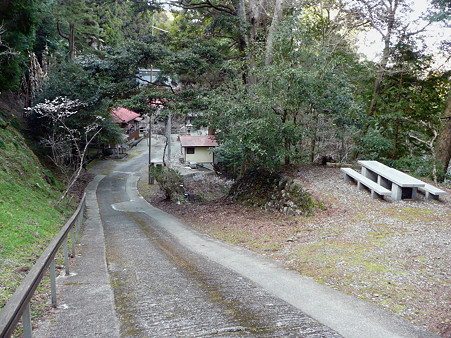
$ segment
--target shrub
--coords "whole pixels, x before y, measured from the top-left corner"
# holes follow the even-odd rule
[[[215,173],[211,172],[209,173],[204,173],[191,176],[189,175],[184,177],[184,181],[185,191],[188,195],[188,201],[210,201],[219,199],[227,196],[232,185],[233,181],[222,178],[218,176]]]
[[[433,175],[432,175],[434,160],[429,156],[414,156],[410,157],[404,157],[390,163],[388,164],[399,170],[408,171],[411,175],[419,177],[425,177],[433,179]],[[443,168],[438,168],[438,176],[440,182],[444,179],[444,174]]]
[[[183,179],[179,172],[171,168],[165,167],[153,167],[152,173],[160,188],[164,194],[166,199],[174,201],[181,201],[183,198],[184,189],[183,186]]]

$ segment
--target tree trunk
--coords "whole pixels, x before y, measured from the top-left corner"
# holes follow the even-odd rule
[[[443,168],[446,173],[450,165],[451,157],[451,91],[448,96],[447,103],[446,107],[443,114],[443,126],[440,132],[437,144],[437,158],[439,165]]]
[[[290,165],[291,161],[290,155],[291,143],[289,140],[285,139],[285,147],[287,151],[287,155],[285,155],[284,161],[285,165]]]
[[[278,26],[282,17],[283,8],[283,4],[284,0],[276,0],[276,3],[275,3],[273,16],[271,24],[266,41],[265,65],[268,65],[272,64],[273,60],[273,47],[275,34]]]
[[[42,69],[34,52],[29,52],[29,59],[28,76],[30,99],[30,105],[32,105],[34,100],[38,94],[41,90],[43,82],[46,76],[46,74]]]
[[[238,7],[237,11],[238,17],[240,21],[239,25],[240,37],[240,41],[244,42],[242,46],[242,47],[245,52],[247,48],[248,50],[249,44],[249,39],[247,30],[246,26],[247,24],[247,20],[245,2],[244,0],[239,0],[238,3]]]
[[[395,19],[396,13],[398,6],[398,0],[393,0],[395,1],[390,1],[390,5],[388,9],[387,18],[387,26],[385,34],[382,35],[384,46],[381,62],[379,64],[378,70],[374,84],[372,97],[370,105],[368,109],[367,116],[371,117],[374,113],[377,107],[377,99],[380,93],[382,83],[385,75],[390,54],[391,40],[395,26]],[[364,132],[369,128],[367,126]]]
[[[316,129],[314,133],[314,134],[311,139],[310,156],[309,154],[310,162],[313,163],[315,158],[316,144]]]
[[[73,22],[69,23],[69,35],[64,34],[61,29],[59,19],[56,24],[57,24],[57,30],[60,36],[68,41],[69,47],[69,61],[73,60],[75,55],[75,23]]]
[[[70,24],[69,43],[69,61],[74,60],[75,54],[75,25],[72,21]]]
[[[248,24],[250,24],[249,37],[249,41],[251,46],[256,41],[258,33],[262,20],[262,9],[264,9],[265,8],[262,0],[249,0],[248,2],[247,0],[249,11],[249,15]]]
[[[395,123],[394,138],[394,147],[392,151],[392,158],[393,160],[397,160],[398,159],[399,141],[399,129],[400,121],[397,120],[393,123]]]
[[[166,135],[166,139],[163,152],[163,165],[166,166],[167,166],[166,157],[166,152],[168,144],[168,140]]]
[[[240,22],[239,24],[240,36],[239,40],[244,42],[244,46],[242,46],[247,62],[247,68],[243,77],[246,84],[248,92],[252,92],[252,85],[256,83],[256,79],[252,72],[255,62],[251,51],[253,42],[251,39],[248,28],[249,22],[246,13],[246,4],[244,0],[238,0],[238,9],[237,11]]]
[[[310,157],[310,162],[313,163],[315,158],[316,146],[317,138],[318,126],[318,122],[317,117],[314,117],[314,124],[311,139],[310,152],[309,159]]]

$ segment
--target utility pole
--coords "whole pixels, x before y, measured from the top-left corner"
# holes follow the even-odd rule
[[[155,180],[155,179],[152,174],[152,168],[153,166],[151,154],[152,134],[152,114],[149,114],[149,184],[154,184]],[[155,13],[153,13],[152,16],[152,25],[149,27],[152,27],[151,35],[153,36],[154,29],[158,30],[162,32],[169,33],[169,31],[159,28],[154,26],[155,20]],[[168,147],[169,160],[168,162],[170,163],[171,156],[171,152],[170,148],[171,144],[171,131],[169,128]],[[154,82],[153,71],[153,67],[151,62],[150,67],[150,82]],[[170,129],[171,127],[171,113],[169,113],[169,119],[168,123]]]
[[[152,122],[151,124],[152,119],[152,115],[153,114],[149,113],[149,117],[148,136],[148,143],[149,147],[148,156],[148,184],[154,184],[154,178],[152,174],[152,168],[153,166],[151,154],[151,150],[152,130]]]
[[[168,167],[171,167],[171,136],[172,122],[171,120],[172,114],[173,113],[169,112],[167,126],[167,144],[168,150],[167,148],[168,160]]]
[[[152,115],[153,114],[149,113],[149,130],[148,134],[149,138],[149,149],[148,170],[148,180],[149,184],[154,184],[154,178],[151,171],[152,171],[153,163],[151,157],[151,142],[152,136],[151,138],[152,132]],[[153,37],[154,33],[154,29],[165,32],[165,33],[169,33],[169,31],[164,30],[160,28],[154,26],[154,14],[152,14],[152,22],[151,29],[152,27],[151,34]],[[150,63],[150,82],[154,82],[153,66]],[[169,135],[170,137],[170,133],[169,131]]]

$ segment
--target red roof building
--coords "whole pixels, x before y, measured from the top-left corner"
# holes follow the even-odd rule
[[[119,124],[124,131],[124,140],[128,141],[139,138],[139,121],[142,120],[139,114],[125,108],[117,107],[111,111],[111,115],[114,121]]]
[[[121,123],[127,123],[141,116],[139,114],[125,108],[119,107],[114,109],[111,113],[111,115],[116,122]]]

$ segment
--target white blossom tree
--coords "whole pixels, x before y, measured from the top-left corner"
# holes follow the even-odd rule
[[[66,197],[73,186],[78,179],[84,167],[87,151],[90,144],[103,128],[98,123],[105,118],[99,116],[95,116],[92,122],[80,128],[74,128],[69,121],[86,105],[78,100],[72,100],[66,97],[58,97],[51,101],[47,100],[43,103],[40,103],[31,108],[27,108],[29,114],[34,113],[40,118],[46,118],[49,122],[49,132],[41,141],[43,145],[51,149],[51,160],[65,176],[67,182],[67,187],[58,201],[57,206]]]

